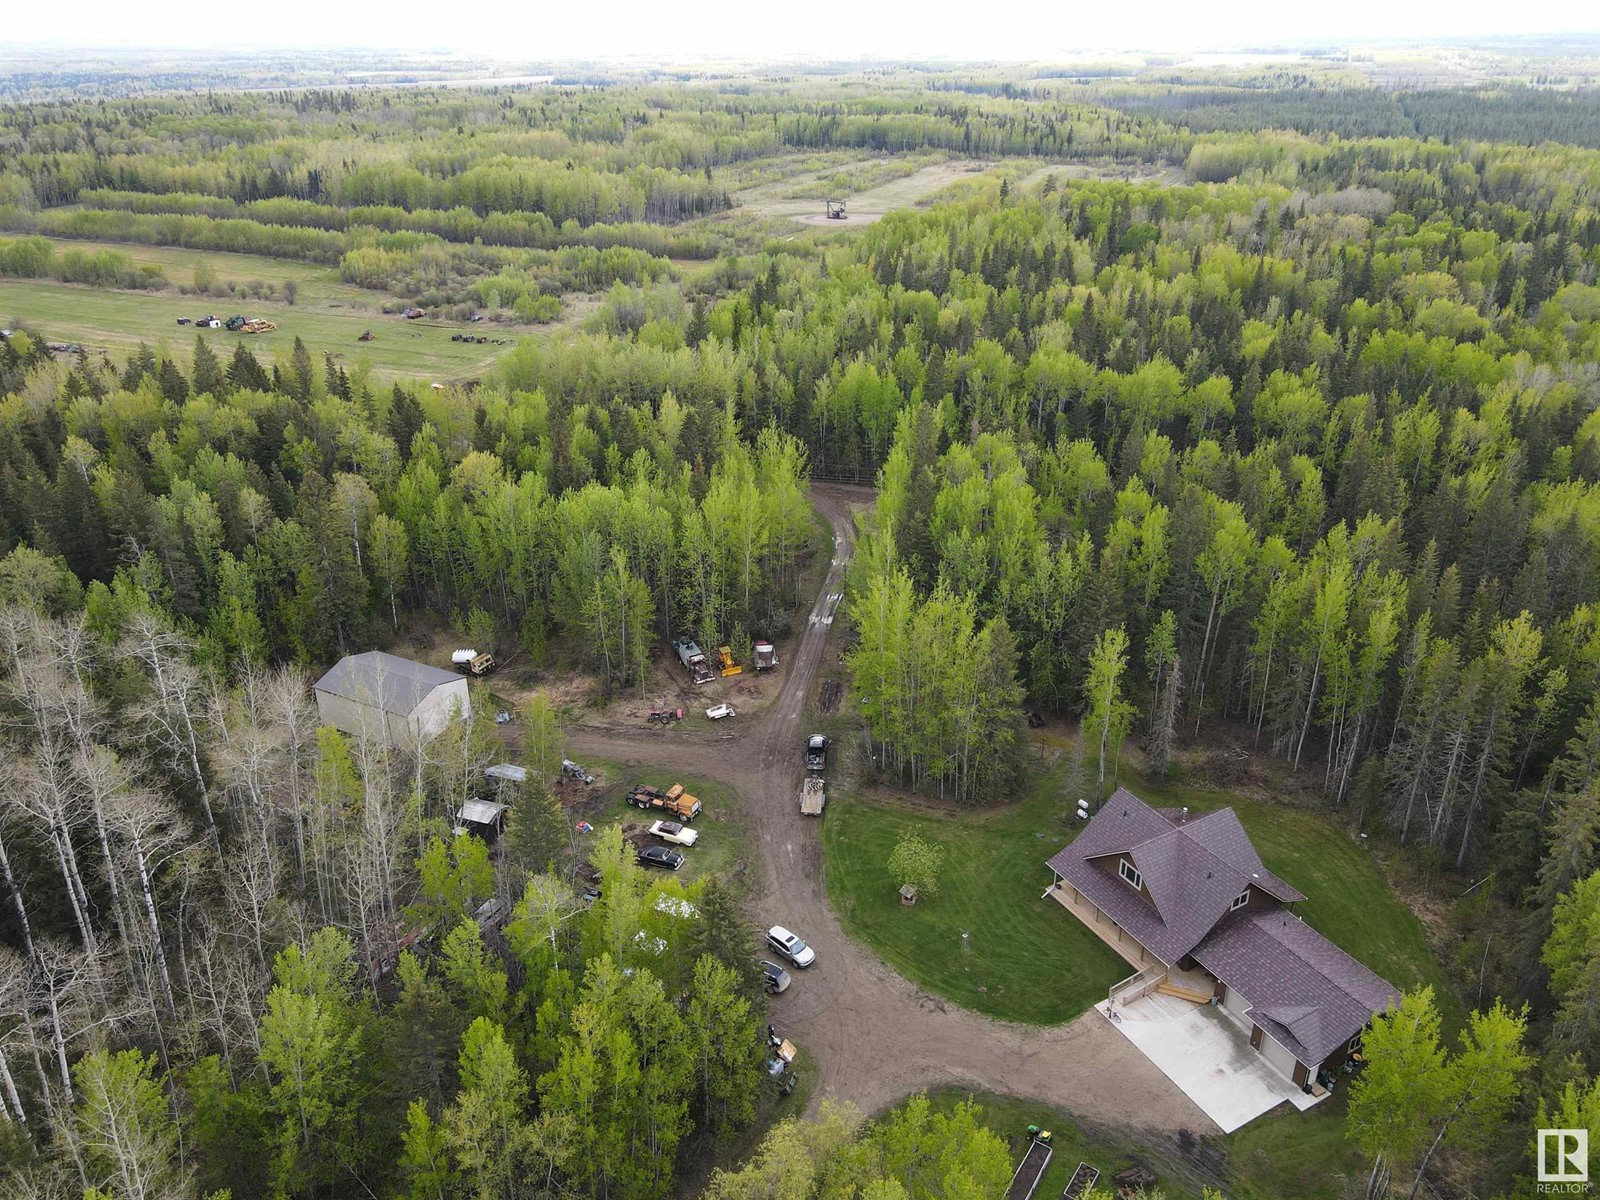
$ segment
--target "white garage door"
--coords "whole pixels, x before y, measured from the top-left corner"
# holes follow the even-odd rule
[[[1247,1025],[1251,1022],[1244,1016],[1249,1006],[1249,1000],[1230,985],[1226,990],[1224,998],[1224,1005],[1230,1013],[1236,1016]]]
[[[1263,1030],[1261,1050],[1266,1059],[1292,1081],[1298,1063],[1293,1054]]]

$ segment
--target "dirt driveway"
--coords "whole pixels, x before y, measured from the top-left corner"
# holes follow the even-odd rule
[[[825,1093],[854,1101],[870,1113],[918,1089],[952,1085],[1035,1099],[1069,1111],[1088,1124],[1134,1129],[1163,1139],[1180,1131],[1217,1134],[1214,1123],[1094,1010],[1064,1025],[1047,1028],[1013,1025],[972,1013],[921,991],[844,933],[828,905],[823,880],[820,823],[798,813],[804,714],[832,626],[829,620],[853,545],[851,505],[871,498],[865,489],[813,484],[813,499],[835,529],[833,561],[803,634],[791,651],[781,692],[768,710],[731,740],[578,730],[570,737],[574,751],[627,764],[712,777],[730,785],[744,801],[762,867],[754,915],[763,924],[786,924],[812,944],[818,958],[772,1006],[772,1022],[817,1060],[820,1074],[812,1105]],[[1057,964],[1039,962],[1039,986],[1048,988]]]

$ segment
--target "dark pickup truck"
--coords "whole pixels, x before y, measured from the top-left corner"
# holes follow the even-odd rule
[[[825,736],[820,734],[809,735],[806,745],[805,754],[805,766],[808,771],[820,772],[826,769],[829,743],[829,739]]]

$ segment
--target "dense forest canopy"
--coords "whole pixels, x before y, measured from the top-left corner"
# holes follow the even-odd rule
[[[42,236],[228,250],[336,265],[348,281],[493,309],[577,289],[605,294],[585,329],[521,342],[475,388],[385,384],[299,343],[278,362],[207,340],[59,358],[27,320],[0,342],[0,665],[6,750],[0,814],[0,1130],[18,1188],[98,1187],[107,1196],[661,1196],[764,1119],[761,993],[738,895],[725,879],[666,884],[645,876],[613,827],[591,848],[599,898],[579,895],[565,817],[546,793],[563,756],[548,703],[519,714],[536,777],[499,854],[450,836],[450,818],[498,746],[486,711],[413,755],[316,727],[309,673],[434,618],[536,665],[588,671],[602,696],[641,692],[652,653],[683,632],[712,647],[787,633],[818,538],[808,480],[876,481],[850,577],[848,665],[868,763],[884,778],[967,805],[1008,800],[1026,776],[1024,708],[1079,717],[1103,785],[1135,729],[1158,770],[1181,743],[1216,738],[1271,754],[1337,814],[1433,869],[1469,871],[1518,926],[1478,981],[1527,1001],[1548,1069],[1533,1091],[1553,1105],[1600,1073],[1600,925],[1600,98],[1519,77],[1478,88],[1377,88],[1349,64],[1262,74],[994,77],[937,70],[688,86],[669,80],[401,91],[343,88],[18,102],[0,112],[0,275],[124,288],[158,284],[112,250],[69,256]],[[781,1154],[828,1196],[978,1195],[1007,1172],[970,1118],[910,1106],[887,1123],[832,1109],[814,1126],[779,1127],[747,1168],[717,1175],[711,1195],[764,1196]],[[809,231],[741,210],[741,192],[802,174],[809,189],[885,179],[900,155],[985,166],[864,230]],[[909,1166],[946,1143],[963,1149],[934,1186]],[[473,920],[493,898],[510,914],[502,937]],[[433,928],[433,947],[396,953],[404,929]]]

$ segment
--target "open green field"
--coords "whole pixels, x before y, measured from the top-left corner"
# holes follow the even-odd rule
[[[906,803],[866,800],[842,791],[831,795],[824,823],[825,870],[830,899],[846,928],[919,986],[971,1009],[1001,1018],[1043,1024],[1066,1022],[1103,997],[1110,985],[1132,972],[1125,962],[1044,892],[1052,879],[1042,864],[1072,836],[1066,821],[1065,770],[1057,770],[1040,778],[1026,800],[1000,810],[965,812],[923,809]],[[902,905],[885,869],[886,860],[903,832],[914,829],[945,848],[940,894],[909,908]]]
[[[1132,969],[1053,900],[1041,897],[1051,880],[1043,863],[1076,834],[1071,809],[1082,792],[1072,767],[1059,766],[1041,776],[1023,801],[994,811],[934,810],[896,801],[868,800],[842,793],[830,801],[824,833],[829,896],[847,927],[899,970],[933,993],[994,1017],[1053,1024],[1075,1017]],[[1310,897],[1297,911],[1313,926],[1403,990],[1431,982],[1450,1028],[1460,1020],[1457,1007],[1415,915],[1390,892],[1375,860],[1340,828],[1317,813],[1249,801],[1222,793],[1152,785],[1130,778],[1128,788],[1152,803],[1206,810],[1232,804],[1268,867]],[[884,866],[894,845],[907,829],[916,829],[945,848],[940,895],[908,909],[901,905]]]
[[[301,337],[318,362],[327,352],[348,369],[365,360],[377,378],[417,377],[445,382],[473,379],[487,371],[505,347],[451,342],[451,331],[469,326],[405,320],[380,313],[376,301],[368,313],[319,311],[317,307],[250,301],[231,309],[277,322],[277,331],[248,337],[221,330],[204,330],[218,354],[227,358],[240,338],[264,362],[288,359],[295,336]],[[163,341],[185,356],[196,333],[192,327],[175,325],[175,318],[213,311],[224,316],[224,302],[213,299],[106,290],[49,281],[0,279],[0,321],[26,323],[53,341],[75,341],[93,350],[116,350]],[[376,336],[373,342],[358,342],[359,335],[370,328]]]
[[[298,302],[331,300],[367,304],[376,310],[389,296],[342,282],[337,268],[317,263],[246,254],[122,242],[98,241],[50,237],[49,241],[58,256],[74,248],[89,253],[103,249],[124,255],[139,265],[148,264],[161,267],[173,287],[192,286],[194,269],[203,263],[213,268],[219,281],[243,285],[253,280],[279,285],[292,280],[300,290]],[[192,299],[203,309],[208,302],[220,305],[228,302],[227,298],[197,296]]]

